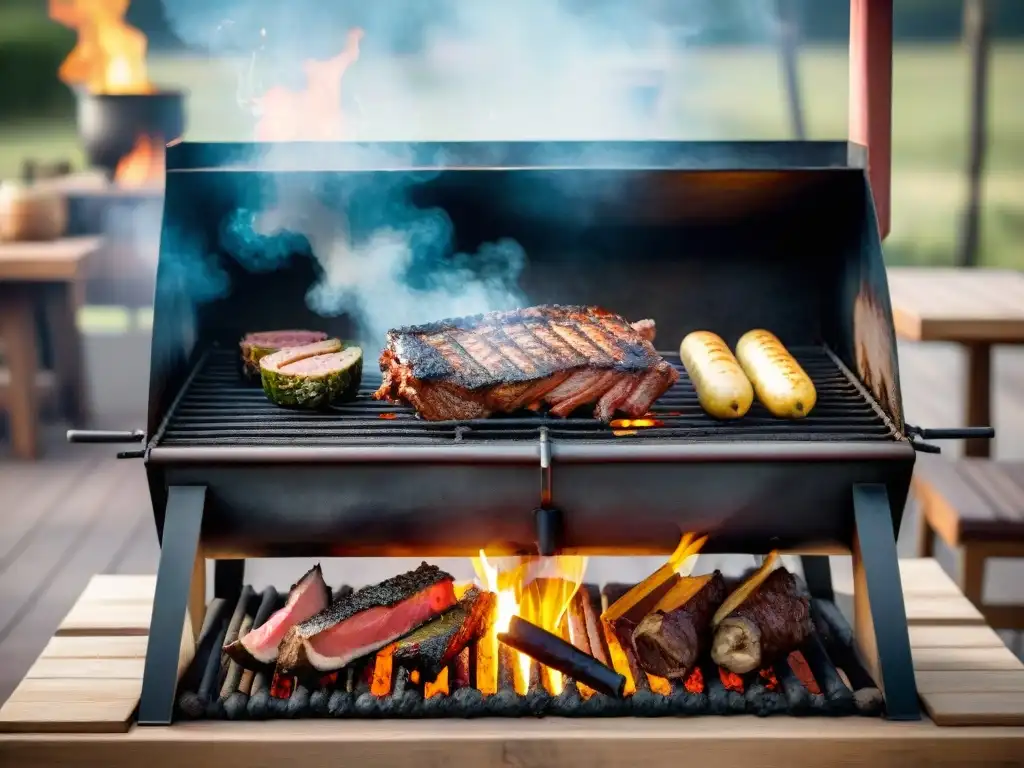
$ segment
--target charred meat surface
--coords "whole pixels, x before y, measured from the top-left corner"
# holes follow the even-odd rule
[[[300,347],[288,348],[264,357],[260,363],[262,383],[265,394],[275,404],[291,408],[317,409],[355,398],[361,381],[362,371],[362,350],[358,347],[343,348],[342,343],[335,338]]]
[[[721,620],[716,629],[711,651],[712,659],[720,666],[737,674],[742,674],[771,665],[799,648],[813,632],[808,597],[802,593],[795,578],[788,570],[780,567],[772,572],[742,603]]]
[[[286,634],[293,626],[314,616],[326,608],[330,602],[330,588],[325,584],[319,563],[305,574],[290,589],[284,607],[269,616],[263,624],[223,648],[224,652],[244,668],[254,669],[273,664],[277,659],[281,643]]]
[[[596,307],[548,305],[447,320],[389,331],[387,345],[379,360],[384,382],[374,397],[412,405],[426,420],[462,420],[547,406],[554,416],[565,417],[581,406],[594,406],[596,417],[608,421],[615,412],[638,418],[678,379],[678,372],[656,352],[651,342],[654,336],[654,321],[644,319],[634,324],[615,314]]]
[[[322,341],[327,339],[327,334],[319,331],[297,330],[284,330],[264,332],[250,333],[243,337],[239,343],[241,354],[241,371],[243,378],[253,381],[260,381],[260,360],[264,357],[285,348],[302,346]]]
[[[632,642],[641,667],[650,674],[671,679],[687,679],[700,657],[707,652],[711,641],[711,626],[714,613],[727,596],[727,584],[719,570],[708,576],[684,578],[662,601],[680,602],[675,608],[666,603],[663,610],[661,606],[642,620],[633,632]]]
[[[417,629],[454,605],[456,601],[452,575],[424,562],[415,570],[360,589],[336,600],[323,611],[292,628],[283,640],[278,660],[279,668],[289,671],[315,670],[329,672],[340,669],[353,660],[374,652]]]
[[[393,663],[420,671],[421,679],[432,680],[465,648],[484,634],[493,622],[496,604],[496,595],[491,592],[482,592],[474,588],[467,593],[458,604],[397,642],[393,655]]]

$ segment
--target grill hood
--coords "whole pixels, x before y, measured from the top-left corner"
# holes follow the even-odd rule
[[[446,242],[430,244],[427,263],[416,263],[417,280],[443,279],[450,253],[478,253],[482,244],[513,240],[523,261],[514,282],[522,302],[598,304],[632,319],[651,317],[657,320],[659,349],[673,350],[688,331],[713,328],[731,345],[749,328],[768,327],[790,346],[826,345],[863,381],[898,428],[903,424],[893,325],[879,235],[861,147],[843,142],[645,142],[543,143],[538,142],[426,144],[177,144],[168,149],[165,203],[155,307],[148,431],[154,434],[197,355],[212,342],[231,348],[246,331],[314,327],[344,338],[362,337],[370,367],[384,344],[383,336],[367,339],[366,325],[339,300],[322,316],[322,302],[307,299],[324,274],[301,223],[309,205],[320,219],[337,217],[355,242],[384,227],[407,227],[411,216],[442,216],[446,222]],[[424,321],[462,313],[458,304],[438,300]],[[294,215],[275,233],[273,212],[289,205]],[[460,266],[486,281],[488,266],[470,259]],[[376,283],[375,301],[389,299]],[[400,308],[404,291],[392,297]]]

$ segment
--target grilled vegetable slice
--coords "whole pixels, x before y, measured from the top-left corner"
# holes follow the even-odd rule
[[[340,341],[333,339],[301,347],[282,350],[261,359],[261,375],[264,392],[271,401],[281,406],[308,409],[324,408],[332,404],[352,399],[356,396],[361,381],[362,369],[362,350],[358,347],[352,347],[342,350]]]
[[[276,331],[251,333],[243,337],[239,343],[241,354],[241,371],[243,378],[257,382],[261,378],[260,367],[260,362],[263,357],[283,349],[302,346],[326,340],[327,334],[319,331],[297,330]]]
[[[680,356],[684,366],[695,387],[701,407],[712,417],[720,419],[739,419],[748,412],[752,404],[754,395],[753,388],[746,374],[722,338],[710,331],[694,331],[685,337],[680,346]]]
[[[816,390],[810,378],[777,337],[767,330],[758,329],[747,332],[738,342],[736,348],[736,357],[750,380],[761,403],[774,415],[781,418],[802,418],[808,415],[816,404]]]

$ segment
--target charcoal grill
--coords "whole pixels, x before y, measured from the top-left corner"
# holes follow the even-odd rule
[[[144,443],[119,455],[145,460],[162,549],[139,723],[170,723],[175,696],[176,637],[190,600],[203,594],[192,567],[197,558],[217,558],[216,595],[236,599],[242,587],[244,558],[278,556],[513,554],[522,552],[620,554],[669,552],[683,529],[709,533],[708,551],[764,554],[773,549],[818,553],[805,559],[808,587],[817,599],[832,594],[825,552],[852,552],[855,566],[858,640],[886,693],[887,716],[902,720],[920,717],[894,547],[917,450],[935,450],[903,418],[894,332],[879,233],[861,146],[830,142],[687,142],[519,143],[297,145],[179,144],[168,149],[165,209],[155,309],[148,425],[137,433],[72,434],[70,438]],[[426,424],[404,409],[370,401],[371,375],[356,403],[316,416],[279,411],[237,382],[234,357],[239,337],[253,329],[313,327],[347,339],[358,332],[351,316],[316,317],[304,299],[319,274],[307,246],[289,239],[292,257],[272,270],[253,271],[224,250],[220,234],[239,209],[263,211],[293,186],[317,191],[320,204],[346,214],[354,231],[373,227],[365,212],[386,210],[398,192],[413,210],[443,208],[453,224],[453,247],[470,254],[482,243],[512,237],[530,254],[518,283],[529,303],[597,303],[632,319],[655,318],[660,346],[671,350],[692,329],[713,329],[731,344],[752,327],[773,330],[807,367],[821,394],[816,411],[801,422],[781,423],[757,407],[739,423],[719,424],[701,415],[686,376],[653,409],[657,426],[617,429],[582,419],[511,418]],[[222,290],[216,295],[181,277],[189,268],[215,272]],[[929,433],[935,438],[992,434],[961,430]],[[380,348],[366,348],[370,368]]]

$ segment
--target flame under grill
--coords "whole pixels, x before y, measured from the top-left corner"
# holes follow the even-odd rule
[[[645,676],[631,651],[625,648],[616,669],[624,662],[629,669],[626,695],[622,700],[579,688],[570,678],[559,695],[551,695],[542,685],[537,662],[532,662],[529,691],[520,695],[513,686],[510,654],[499,652],[498,691],[486,696],[475,686],[479,660],[474,643],[434,681],[424,681],[397,664],[383,679],[377,658],[363,659],[338,672],[311,682],[277,675],[270,669],[254,673],[243,669],[219,652],[220,644],[238,634],[240,628],[254,627],[253,618],[265,597],[246,586],[237,605],[211,604],[193,663],[184,675],[178,698],[178,711],[187,719],[263,720],[302,717],[382,718],[569,716],[573,717],[666,716],[742,714],[773,715],[882,715],[882,697],[853,652],[851,630],[834,603],[813,599],[812,612],[817,632],[801,650],[771,667],[742,677],[721,670],[707,658],[685,682]],[[625,592],[627,585],[609,584],[602,588],[584,584],[579,598],[591,600],[596,610]],[[349,592],[351,588],[343,585],[334,594]],[[284,596],[277,596],[275,609],[283,604]]]
[[[213,349],[201,361],[156,437],[156,444],[167,447],[206,446],[338,446],[364,444],[368,439],[383,445],[441,444],[474,441],[537,440],[541,426],[547,427],[549,437],[560,441],[623,439],[684,441],[890,441],[896,438],[894,431],[852,376],[825,347],[805,347],[791,350],[816,385],[819,400],[811,416],[795,422],[774,418],[757,402],[745,418],[721,423],[703,414],[694,389],[676,354],[665,357],[682,373],[676,385],[657,401],[646,419],[605,425],[590,418],[501,417],[453,422],[427,422],[417,417],[413,409],[370,399],[380,382],[379,372],[366,369],[358,400],[324,413],[304,413],[282,409],[269,402],[259,389],[242,385],[237,372],[237,351]]]

